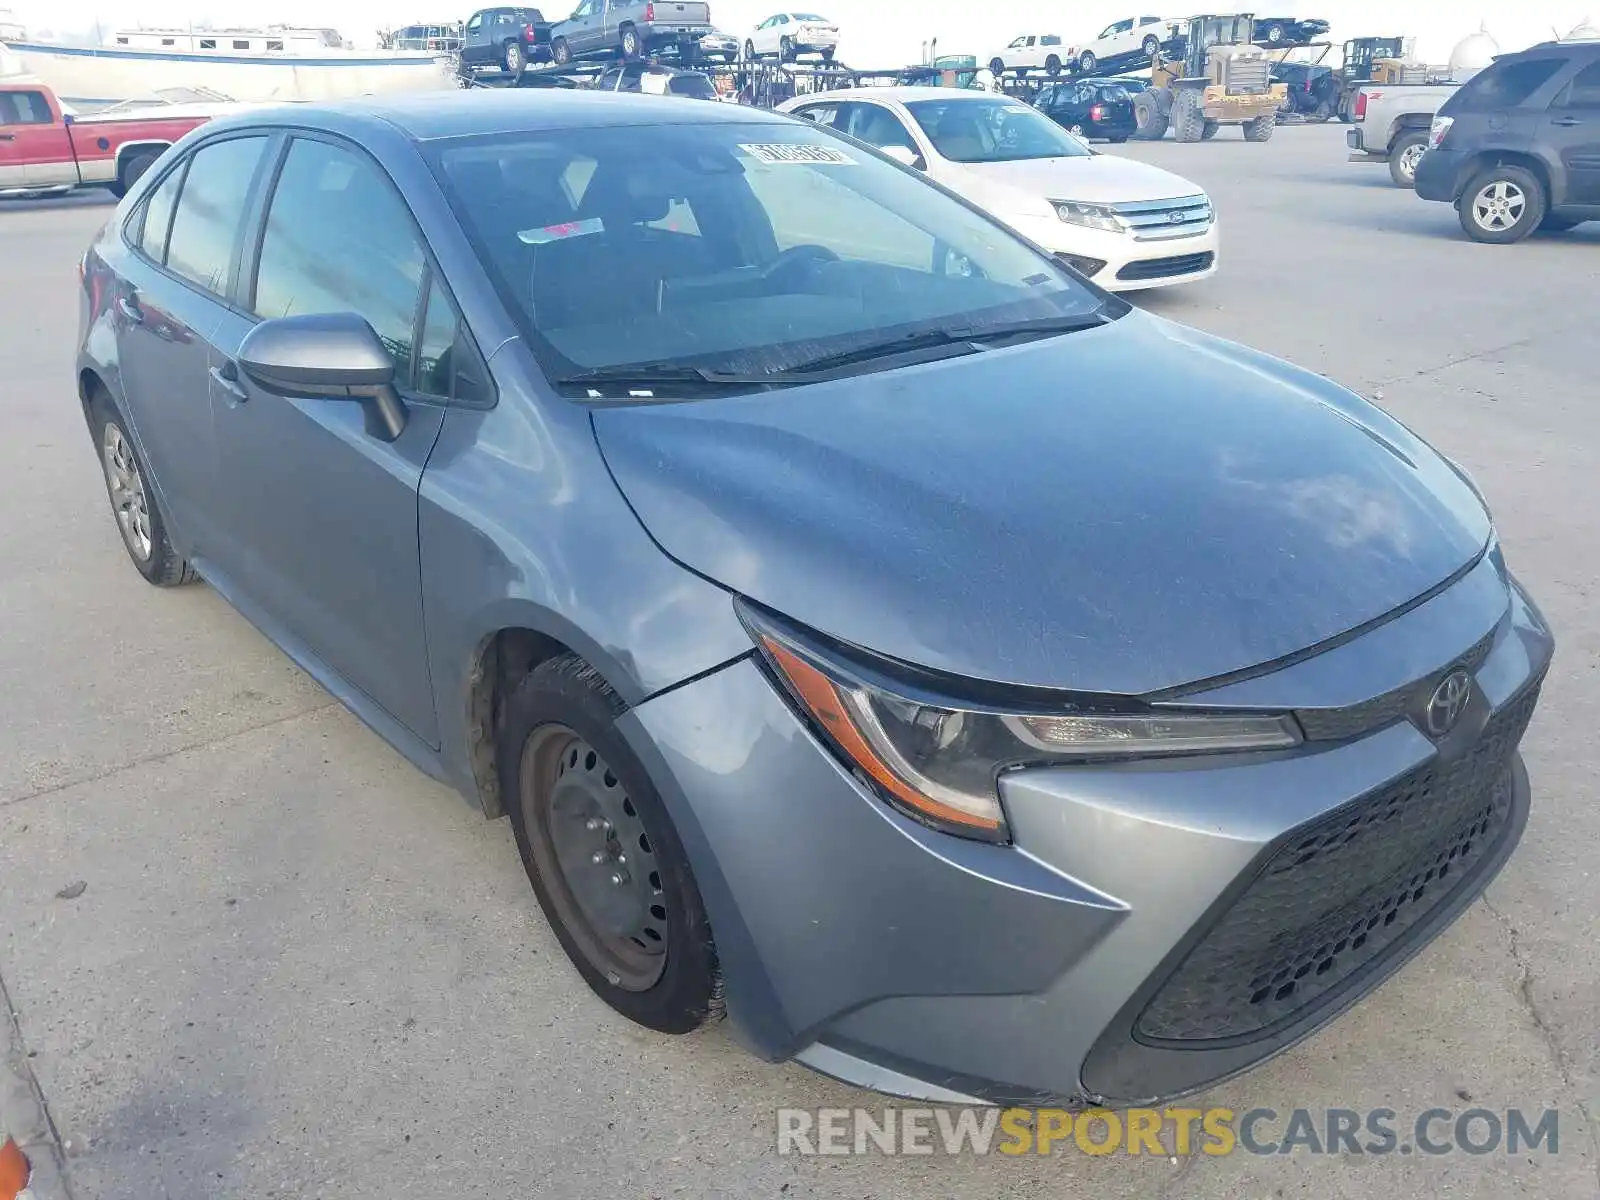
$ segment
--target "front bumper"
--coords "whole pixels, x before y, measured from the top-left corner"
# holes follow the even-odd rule
[[[1105,264],[1089,275],[1095,283],[1109,291],[1123,292],[1197,281],[1215,274],[1220,248],[1219,228],[1215,218],[1204,231],[1180,237],[1139,240],[1130,233],[1115,233],[1076,226],[1052,217],[1005,218],[1017,231],[1055,255],[1067,260],[1084,259]]]
[[[1515,749],[1554,647],[1541,616],[1488,558],[1453,587],[1362,637],[1280,671],[1187,698],[1185,702],[1267,707],[1358,706],[1400,685],[1426,681],[1475,645],[1473,700],[1457,731],[1435,743],[1402,717],[1361,735],[1271,755],[1016,772],[1001,784],[1015,843],[1004,846],[965,841],[916,825],[874,798],[821,746],[750,658],[642,704],[619,722],[656,778],[689,854],[713,924],[735,1024],[759,1052],[896,1094],[943,1101],[1144,1103],[1186,1093],[1242,1070],[1301,1039],[1360,998],[1434,936],[1487,884],[1519,840],[1529,793]]]

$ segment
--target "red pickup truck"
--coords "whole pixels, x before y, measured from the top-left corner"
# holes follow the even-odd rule
[[[160,156],[162,152],[188,132],[234,106],[219,104],[162,104],[134,107],[121,105],[93,116],[66,115],[52,90],[40,82],[0,82],[0,196],[28,196],[57,193],[81,187],[104,186],[120,197]]]

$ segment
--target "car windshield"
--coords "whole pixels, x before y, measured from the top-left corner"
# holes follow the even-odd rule
[[[706,76],[695,74],[686,74],[670,77],[665,88],[668,94],[694,98],[716,100],[718,96],[714,86]]]
[[[813,14],[800,13],[790,14],[793,21],[801,23],[826,23],[826,18]]]
[[[994,222],[877,155],[810,124],[715,122],[498,134],[439,142],[428,151],[450,203],[549,378],[560,380],[586,371],[635,365],[764,375],[926,334],[1112,318],[1126,311]]]
[[[1098,92],[1099,98],[1102,102],[1111,103],[1125,102],[1131,98],[1129,94],[1121,85],[1107,85],[1100,88]]]
[[[1019,101],[998,97],[991,99],[962,99],[917,101],[906,106],[943,159],[959,163],[988,163],[1061,157],[1084,157],[1093,153],[1086,146],[1063,131],[1058,125]]]

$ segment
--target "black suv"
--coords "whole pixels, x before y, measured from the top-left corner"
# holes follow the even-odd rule
[[[463,73],[469,75],[479,70],[496,68],[519,77],[528,64],[550,59],[551,25],[537,8],[497,7],[477,11],[466,21],[459,59]]]
[[[1293,62],[1281,62],[1271,69],[1271,80],[1286,84],[1287,92],[1281,112],[1299,114],[1314,122],[1325,122],[1337,113],[1339,106],[1339,82],[1332,69],[1321,65]]]
[[[1446,100],[1434,120],[1429,145],[1416,167],[1416,193],[1424,199],[1454,203],[1465,233],[1480,242],[1516,243],[1536,230],[1562,231],[1588,220],[1600,220],[1600,42],[1551,43],[1499,57]]]

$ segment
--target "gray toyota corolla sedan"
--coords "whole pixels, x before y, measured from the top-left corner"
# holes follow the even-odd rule
[[[513,828],[534,892],[576,968],[602,1000],[646,1027],[681,1033],[726,1010],[756,1051],[893,1093],[937,1099],[1147,1101],[1182,1093],[1254,1064],[1329,1021],[1445,928],[1505,862],[1525,825],[1530,789],[1517,750],[1553,652],[1550,631],[1505,566],[1488,509],[1466,475],[1381,411],[1314,374],[1128,307],[915,173],[828,129],[746,108],[583,92],[472,94],[261,110],[204,125],[144,176],[84,258],[79,390],[126,549],[152,584],[205,579],[387,740]]]

